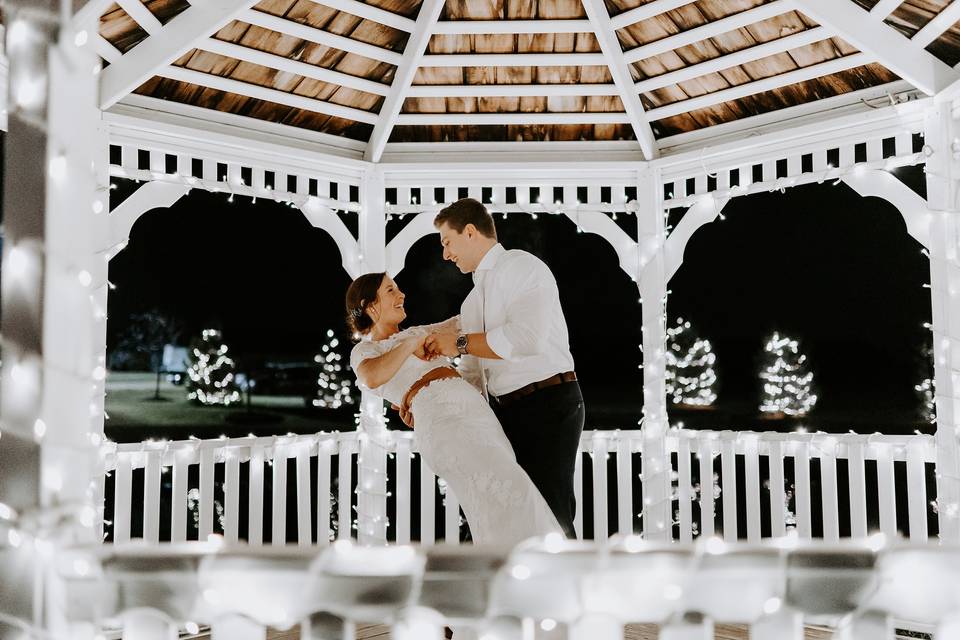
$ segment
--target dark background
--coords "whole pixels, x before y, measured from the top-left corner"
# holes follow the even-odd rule
[[[737,198],[724,209],[725,219],[701,228],[689,242],[682,267],[669,284],[668,316],[690,319],[701,337],[711,340],[718,358],[719,400],[710,411],[671,411],[671,419],[696,427],[783,430],[796,428],[797,420],[767,421],[758,416],[760,355],[765,336],[776,328],[798,339],[811,364],[820,401],[803,425],[828,431],[908,433],[922,424],[914,385],[931,373],[920,352],[931,336],[922,323],[930,321],[929,264],[893,206],[876,198],[863,199],[843,184],[826,183]],[[183,321],[188,341],[208,327],[219,327],[236,360],[309,361],[323,343],[327,328],[347,337],[343,319],[343,295],[349,282],[336,245],[325,233],[310,226],[299,211],[275,202],[238,197],[229,204],[225,195],[194,191],[169,209],[148,212],[135,224],[128,247],[111,261],[109,343],[114,348],[130,314],[154,307]],[[523,248],[543,258],[556,275],[588,410],[587,428],[635,428],[641,412],[641,311],[636,284],[620,269],[614,251],[602,238],[578,231],[565,216],[495,215],[500,237],[506,248]],[[397,281],[407,295],[408,324],[436,322],[456,313],[472,282],[451,264],[442,261],[436,235],[416,242]],[[922,168],[897,171],[905,182],[922,193]],[[140,185],[119,180],[112,206]],[[617,223],[635,233],[635,217],[620,215]],[[388,241],[406,222],[395,218],[388,226]],[[350,228],[356,229],[356,214],[341,214]]]

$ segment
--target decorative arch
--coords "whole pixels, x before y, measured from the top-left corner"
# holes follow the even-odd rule
[[[324,205],[314,198],[309,198],[300,209],[311,225],[328,233],[335,242],[341,253],[343,267],[352,279],[362,274],[362,261],[358,243],[342,221],[331,208]]]
[[[118,247],[129,240],[131,230],[139,218],[147,212],[159,208],[169,208],[190,191],[190,186],[170,182],[155,181],[146,183],[110,212],[108,219],[108,227],[106,245],[102,250],[107,251]]]
[[[906,223],[908,234],[929,250],[931,246],[931,230],[933,219],[926,200],[918,195],[894,176],[887,171],[874,169],[855,171],[844,176],[843,180],[862,197],[872,196],[882,198],[895,206]]]

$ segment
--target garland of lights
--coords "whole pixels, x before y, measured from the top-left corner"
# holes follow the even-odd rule
[[[665,370],[666,394],[674,404],[704,407],[712,405],[718,399],[713,387],[718,379],[713,368],[716,360],[716,356],[709,341],[698,338],[694,335],[689,322],[679,317],[675,326],[667,329],[666,372]]]
[[[765,344],[764,350],[768,363],[759,374],[763,385],[763,396],[760,407],[761,411],[768,414],[782,413],[791,416],[804,416],[815,406],[818,398],[811,390],[813,379],[813,373],[807,369],[807,360],[805,355],[798,352],[800,343],[775,331]]]
[[[228,347],[221,342],[221,332],[213,329],[202,331],[202,344],[192,350],[193,362],[187,372],[189,377],[188,390],[188,398],[206,405],[221,405],[228,406],[240,401],[241,397],[234,376],[235,362],[227,355]],[[216,342],[220,342],[219,346],[214,346]]]
[[[318,397],[313,400],[313,405],[317,407],[337,409],[346,404],[355,405],[351,380],[342,374],[343,368],[340,363],[342,356],[338,351],[339,341],[332,330],[326,331],[327,341],[322,347],[320,354],[316,355],[314,359],[316,363],[320,364],[320,370],[317,382],[318,386]]]

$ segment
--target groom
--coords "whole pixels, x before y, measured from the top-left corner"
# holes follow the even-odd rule
[[[461,333],[437,333],[426,339],[425,348],[431,355],[462,356],[461,374],[488,394],[489,401],[513,447],[517,460],[546,500],[569,538],[576,538],[573,522],[576,509],[573,480],[577,451],[586,413],[569,346],[569,338],[555,279],[546,264],[532,254],[519,250],[507,250],[498,242],[493,218],[481,202],[466,197],[442,209],[433,222],[439,230],[444,259],[454,262],[462,273],[473,273],[474,287],[461,305]]]

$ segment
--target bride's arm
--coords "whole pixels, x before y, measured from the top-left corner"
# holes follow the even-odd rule
[[[415,335],[400,341],[397,346],[382,355],[364,360],[357,366],[356,371],[359,381],[370,389],[375,389],[389,381],[397,372],[408,357],[422,350],[425,335]]]

